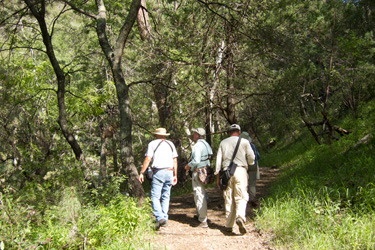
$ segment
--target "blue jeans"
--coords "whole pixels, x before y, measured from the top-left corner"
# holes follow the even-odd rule
[[[160,221],[162,219],[168,220],[168,214],[170,197],[170,193],[172,185],[173,177],[173,171],[169,170],[159,170],[153,177],[151,189],[151,199],[153,211],[154,216],[155,216],[157,221]]]

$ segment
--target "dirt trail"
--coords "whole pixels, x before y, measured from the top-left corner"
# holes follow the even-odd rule
[[[199,222],[193,218],[195,210],[193,194],[189,194],[171,198],[168,226],[159,230],[154,240],[154,245],[161,247],[155,249],[182,250],[210,250],[233,249],[237,250],[274,249],[269,243],[270,236],[260,232],[254,225],[252,219],[254,216],[254,207],[249,203],[247,207],[247,217],[246,228],[248,233],[244,235],[240,234],[236,225],[233,233],[228,234],[225,230],[225,226],[224,203],[221,192],[218,188],[214,187],[207,190],[209,199],[208,202],[208,222],[209,228],[202,228],[198,227]],[[276,177],[278,170],[276,169],[260,167],[261,179],[257,181],[257,198],[266,196],[267,188],[270,182]]]

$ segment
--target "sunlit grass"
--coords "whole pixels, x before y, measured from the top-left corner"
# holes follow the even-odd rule
[[[9,218],[3,214],[0,217],[0,242],[4,247],[3,249],[120,249],[157,249],[151,242],[154,235],[154,227],[152,217],[151,208],[146,201],[142,206],[134,199],[120,194],[111,199],[108,204],[96,205],[82,205],[79,200],[79,194],[73,188],[67,188],[68,191],[64,194],[60,203],[45,210],[43,215],[36,217],[31,217],[30,214],[33,210],[22,204],[21,200],[15,200],[7,199],[5,204],[8,208]]]
[[[257,212],[258,216],[256,220],[258,228],[272,232],[274,236],[274,243],[288,249],[375,249],[375,238],[374,234],[375,222],[375,187],[374,183],[375,171],[374,147],[375,143],[374,132],[374,114],[358,119],[347,119],[341,123],[352,126],[352,133],[329,145],[317,145],[306,143],[307,133],[304,135],[305,143],[301,141],[287,147],[280,147],[263,158],[269,158],[262,162],[268,166],[277,165],[283,168],[282,173],[275,184],[271,188],[271,195],[262,201],[262,207]],[[370,139],[365,143],[356,145],[358,141],[370,133]],[[363,109],[368,110],[369,106]]]

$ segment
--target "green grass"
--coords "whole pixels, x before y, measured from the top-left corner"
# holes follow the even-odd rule
[[[2,195],[2,201],[7,212],[0,215],[0,249],[119,249],[153,249],[156,247],[151,244],[151,240],[154,234],[151,208],[147,201],[141,206],[132,198],[124,196],[120,194],[114,197],[106,205],[83,205],[80,201],[79,195],[75,188],[67,188],[59,204],[51,206],[44,210],[43,214],[32,214],[36,211],[26,204],[20,199],[12,200],[11,195]]]
[[[375,249],[375,237],[374,233],[375,223],[375,156],[374,115],[368,110],[373,110],[374,104],[370,104],[362,109],[364,116],[357,119],[348,118],[342,122],[342,127],[351,127],[352,133],[329,145],[315,145],[307,133],[301,134],[302,138],[293,144],[283,145],[263,157],[260,165],[267,166],[277,165],[283,168],[282,173],[275,184],[270,188],[271,195],[262,201],[263,205],[257,212],[257,226],[262,229],[274,233],[274,244],[289,249]],[[355,146],[358,141],[370,133],[370,138],[367,143]]]

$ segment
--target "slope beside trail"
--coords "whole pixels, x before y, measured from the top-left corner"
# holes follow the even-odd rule
[[[249,203],[247,207],[247,217],[246,228],[248,233],[244,235],[240,234],[237,226],[235,225],[233,234],[225,232],[225,225],[224,202],[221,191],[216,187],[207,189],[209,199],[208,202],[208,222],[209,228],[198,228],[199,222],[193,218],[195,211],[193,193],[171,198],[169,214],[169,220],[167,226],[158,231],[153,243],[156,249],[179,250],[210,250],[233,249],[237,250],[274,249],[269,242],[271,236],[259,231],[255,226],[252,220],[254,216],[254,207]],[[277,175],[279,169],[260,167],[261,179],[257,181],[257,199],[266,195],[268,185]]]

